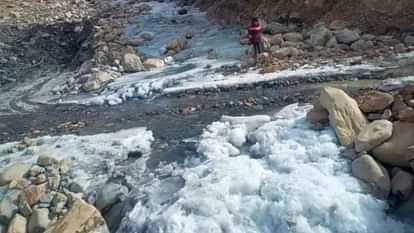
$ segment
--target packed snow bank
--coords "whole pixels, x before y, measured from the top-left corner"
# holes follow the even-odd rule
[[[151,145],[154,139],[152,133],[144,128],[133,128],[112,133],[100,134],[89,136],[77,136],[73,135],[55,136],[46,136],[33,139],[31,145],[19,152],[16,148],[19,142],[8,143],[0,145],[0,169],[17,162],[25,162],[34,163],[37,159],[39,155],[52,155],[61,158],[69,159],[73,161],[73,174],[75,179],[81,179],[84,184],[89,187],[89,191],[93,190],[93,186],[105,181],[114,172],[115,164],[127,159],[130,152],[137,152],[142,153],[143,157],[147,157],[151,150]],[[135,161],[137,167],[142,167],[138,170],[145,170],[145,159]]]
[[[140,199],[132,211],[124,220],[119,232],[176,233],[209,232],[272,233],[277,232],[284,233],[390,233],[409,232],[409,227],[393,219],[385,214],[386,204],[364,192],[357,180],[350,175],[349,162],[341,158],[334,133],[330,128],[320,131],[312,131],[304,118],[309,106],[301,107],[293,104],[274,116],[272,122],[262,117],[256,117],[239,119],[225,118],[208,126],[200,138],[198,150],[202,157],[195,156],[188,159],[184,166],[168,166],[159,168],[168,170],[171,175],[168,179],[176,180],[182,176],[183,182],[169,182],[168,196],[162,184],[166,180],[156,178],[147,186],[140,188],[140,193],[145,193],[145,198]],[[253,122],[257,122],[254,127],[249,127]]]

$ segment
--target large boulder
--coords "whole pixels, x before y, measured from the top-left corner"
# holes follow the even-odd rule
[[[383,198],[387,198],[390,192],[391,188],[391,183],[390,178],[385,168],[381,164],[376,161],[369,155],[366,154],[356,159],[352,163],[352,174],[356,177],[370,184],[374,191],[374,193],[378,195]]]
[[[31,167],[31,165],[30,164],[22,163],[17,163],[5,168],[1,171],[0,172],[0,186],[6,185],[12,181],[15,180],[22,178],[29,170]]]
[[[362,130],[358,135],[355,140],[355,150],[358,152],[369,151],[378,146],[387,140],[392,136],[392,123],[387,120],[377,120],[372,122],[364,128]]]
[[[392,194],[397,196],[402,200],[407,200],[411,196],[413,189],[414,181],[414,177],[412,174],[405,171],[399,168],[394,168],[392,172],[393,174],[391,181],[391,190]]]
[[[30,218],[28,226],[28,233],[44,233],[50,223],[49,214],[49,209],[47,208],[35,208]]]
[[[345,30],[342,30],[335,32],[335,36],[338,42],[339,43],[351,45],[354,42],[360,39],[360,34],[356,31],[351,30],[347,29],[343,29]]]
[[[381,112],[383,111],[391,105],[394,101],[394,100],[393,96],[387,93],[378,91],[370,91],[362,95],[357,98],[357,101],[361,110],[366,113],[375,112]]]
[[[308,121],[312,124],[316,124],[320,123],[323,124],[328,122],[329,120],[329,114],[327,110],[323,109],[312,108],[307,114],[306,117]]]
[[[104,219],[96,208],[88,204],[84,201],[80,199],[76,199],[66,215],[58,220],[55,224],[51,225],[44,233],[76,233],[80,232],[91,233],[110,233]]]
[[[174,51],[176,53],[184,49],[188,46],[188,41],[184,37],[180,37],[178,38],[171,40],[173,41],[168,42],[166,46],[165,47],[167,51]]]
[[[125,53],[123,57],[122,64],[125,72],[131,73],[133,72],[137,72],[145,70],[144,66],[143,65],[139,56],[133,53]]]
[[[404,122],[398,121],[393,123],[393,130],[392,137],[387,141],[373,150],[373,156],[379,160],[385,163],[396,166],[406,167],[410,166],[409,162],[414,158],[414,154],[410,151],[409,147],[414,145],[414,123]]]
[[[13,218],[9,224],[8,228],[7,233],[26,233],[27,229],[27,219],[21,215],[20,214],[16,214]]]
[[[119,184],[111,183],[107,183],[97,191],[96,203],[96,207],[101,211],[102,211],[109,208],[126,197],[128,190],[125,186]]]
[[[14,203],[12,199],[6,196],[0,202],[0,224],[5,224],[6,226],[16,213],[17,213],[18,209],[17,205]]]
[[[356,101],[350,97],[343,91],[339,89],[330,87],[324,87],[321,91],[320,98],[320,102],[323,107],[329,112],[329,118],[330,124],[335,130],[341,144],[344,145],[349,145],[354,142],[355,137],[357,136],[362,129],[366,126],[367,122],[364,115],[360,110]]]

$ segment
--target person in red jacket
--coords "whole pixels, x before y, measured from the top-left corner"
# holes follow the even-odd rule
[[[252,45],[253,45],[255,56],[256,56],[261,53],[262,53],[261,40],[262,40],[261,35],[262,29],[258,18],[253,18],[249,27],[248,28],[249,43]]]

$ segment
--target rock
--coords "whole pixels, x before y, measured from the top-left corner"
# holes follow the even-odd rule
[[[125,202],[120,202],[116,204],[109,210],[104,214],[104,219],[106,220],[107,224],[109,227],[111,232],[116,232],[117,226],[118,228],[120,224],[124,215],[124,212]]]
[[[414,99],[411,99],[407,101],[407,105],[411,107],[414,107]]]
[[[41,155],[38,157],[37,164],[43,167],[46,167],[51,165],[56,164],[58,163],[58,159],[54,156],[50,155]]]
[[[365,94],[358,97],[357,100],[359,106],[362,111],[366,113],[375,112],[381,112],[383,111],[391,105],[394,101],[394,100],[393,96],[387,93],[378,91],[370,91]]]
[[[31,185],[24,189],[22,195],[30,206],[32,206],[40,201],[40,198],[46,193],[47,189],[47,183],[43,183],[45,184],[35,185]]]
[[[126,39],[125,40],[123,43],[127,45],[134,46],[139,46],[144,45],[145,41],[145,39],[138,36],[136,36]]]
[[[382,115],[381,114],[381,119],[386,120],[390,120],[392,118],[393,114],[391,110],[390,109],[386,109],[386,111],[385,109]]]
[[[307,113],[306,117],[308,121],[312,124],[322,123],[323,124],[329,122],[329,114],[327,110],[323,109],[319,109],[313,108]]]
[[[144,71],[145,69],[145,68],[142,63],[140,58],[135,54],[131,53],[126,53],[123,57],[123,59],[122,64],[125,72],[135,72]]]
[[[188,13],[188,10],[184,8],[180,9],[179,9],[177,13],[180,15],[184,15]]]
[[[107,183],[97,191],[96,203],[96,207],[101,211],[103,211],[108,208],[109,208],[127,196],[128,190],[125,186],[119,184],[111,183]]]
[[[408,107],[406,103],[404,101],[403,97],[400,95],[396,95],[394,99],[394,104],[392,106],[392,111],[394,116],[398,116],[400,112],[404,109]]]
[[[295,32],[289,32],[291,33],[287,33],[283,35],[283,39],[286,41],[293,42],[302,42],[304,39],[303,35],[301,33]]]
[[[277,35],[272,36],[269,41],[271,45],[275,45],[280,46],[283,42],[283,38],[281,34],[275,34]]]
[[[40,174],[36,177],[34,185],[35,184],[37,185],[42,184],[48,181],[48,180],[45,174]]]
[[[409,149],[410,146],[414,145],[414,123],[411,123],[398,121],[393,123],[393,130],[392,137],[387,141],[373,150],[373,156],[380,161],[394,166],[408,167],[410,166],[409,161],[414,160],[414,155]]]
[[[49,176],[48,181],[49,188],[53,190],[58,190],[60,186],[61,178],[61,176],[59,175],[55,175],[53,176]]]
[[[146,41],[150,41],[154,39],[154,33],[150,32],[142,32],[137,35],[140,39],[141,38]]]
[[[56,209],[60,210],[64,208],[64,207],[68,202],[68,197],[62,193],[57,193],[54,197],[52,201],[52,204],[55,208],[56,206]]]
[[[331,37],[331,39],[327,42],[326,47],[330,48],[334,48],[338,47],[338,43],[335,37]]]
[[[360,36],[358,32],[356,31],[351,30],[347,29],[343,29],[345,30],[338,31],[334,33],[336,38],[338,42],[338,43],[347,44],[349,45],[356,41],[360,39]]]
[[[59,166],[59,172],[63,175],[68,173],[73,165],[73,161],[66,159],[64,159],[60,161]]]
[[[357,42],[352,43],[351,48],[352,49],[356,51],[364,51],[372,49],[375,47],[373,42],[371,41],[361,40],[355,41]]]
[[[146,59],[143,64],[145,68],[149,69],[154,68],[160,68],[164,66],[164,61],[160,59],[154,58],[149,58],[151,59]]]
[[[324,46],[325,46],[332,36],[332,32],[324,26],[322,25],[313,29],[309,34],[309,42],[313,47]]]
[[[347,145],[351,144],[362,129],[366,126],[367,122],[364,115],[360,110],[358,106],[356,101],[350,97],[344,92],[342,90],[330,87],[324,87],[321,91],[320,98],[320,102],[323,107],[329,112],[329,118],[330,124],[335,130],[341,144],[343,145]]]
[[[414,194],[412,194],[408,200],[404,202],[403,202],[395,208],[394,215],[402,219],[407,220],[411,220],[411,222],[414,218],[413,214],[412,214],[414,210]]]
[[[45,172],[45,168],[42,167],[37,165],[33,165],[29,172],[30,176],[33,176],[34,177],[39,175],[40,174]]]
[[[17,163],[15,164],[10,166],[3,169],[0,173],[0,186],[6,185],[10,183],[11,181],[16,180],[21,178],[26,174],[27,174],[31,166],[30,164],[22,163]]]
[[[4,224],[7,225],[16,213],[17,213],[18,209],[17,205],[14,203],[12,199],[6,196],[0,202],[0,224]]]
[[[20,215],[21,214],[16,214],[13,218],[9,224],[8,228],[7,233],[26,233],[26,228],[27,222],[26,218]]]
[[[392,136],[392,122],[385,120],[377,120],[372,122],[365,127],[361,131],[358,135],[355,140],[355,150],[358,152],[369,151],[378,146],[387,140]]]
[[[28,226],[28,233],[43,233],[47,229],[50,222],[49,215],[49,210],[46,208],[35,208],[30,218]]]
[[[28,186],[30,185],[30,183],[27,179],[23,178],[19,178],[21,179],[14,180],[9,183],[9,189],[13,189],[22,190]]]
[[[414,176],[410,173],[398,168],[394,168],[392,171],[393,176],[391,180],[391,190],[392,194],[397,196],[402,200],[408,200],[411,195],[413,190],[414,180]]]
[[[75,181],[74,181],[69,185],[69,189],[71,192],[78,193],[84,193],[86,191],[87,183],[86,181],[80,179]]]
[[[100,89],[105,85],[110,82],[114,79],[112,75],[110,73],[103,71],[95,71],[92,75],[88,80],[87,82],[83,84],[82,88],[86,91],[95,91]]]
[[[408,35],[404,38],[404,42],[406,46],[414,46],[414,36]]]
[[[336,20],[332,21],[329,25],[329,29],[337,31],[335,30],[342,30],[346,28],[348,25],[349,27],[349,23],[341,20]]]
[[[407,106],[398,113],[398,117],[400,121],[413,122],[414,122],[414,109],[411,107],[409,107]]]
[[[281,33],[285,33],[289,31],[289,29],[288,27],[284,25],[279,23],[274,22],[269,24],[268,24],[263,27],[263,32],[271,35],[275,35]]]
[[[379,43],[380,41],[380,44],[387,46],[395,46],[395,45],[400,43],[400,41],[394,38],[392,37],[394,36],[383,35],[381,36],[379,36],[376,38]]]
[[[357,153],[353,147],[350,146],[341,151],[341,155],[346,158],[352,161],[361,156],[361,154]]]
[[[286,48],[281,48],[274,51],[272,51],[273,56],[274,56],[281,59],[286,58],[292,57],[296,57],[303,52],[298,49],[293,47],[284,47]]]
[[[366,154],[356,159],[352,163],[352,174],[356,177],[370,184],[373,188],[375,193],[380,195],[379,196],[383,198],[387,198],[390,192],[391,188],[391,184],[389,176],[386,170],[382,165],[377,162],[369,155]]]
[[[74,233],[78,232],[97,233],[109,233],[109,230],[103,218],[97,209],[80,199],[77,199],[64,217],[59,219],[56,223],[50,226],[44,233]]]
[[[27,201],[26,199],[21,197],[19,200],[19,202],[18,207],[19,211],[23,216],[28,217],[32,214],[32,209],[30,205]]]
[[[168,43],[165,47],[166,47],[167,51],[170,50],[177,52],[178,52],[186,48],[188,44],[188,41],[184,38],[176,38]]]

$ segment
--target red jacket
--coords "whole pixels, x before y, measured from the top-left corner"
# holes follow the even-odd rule
[[[249,42],[252,43],[260,43],[261,41],[261,35],[262,29],[260,24],[258,23],[253,23],[255,24],[251,24],[248,29],[249,38]]]

